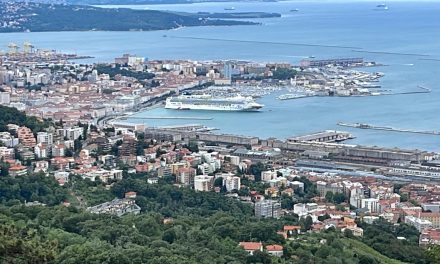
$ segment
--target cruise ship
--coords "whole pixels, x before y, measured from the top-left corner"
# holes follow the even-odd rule
[[[224,111],[256,111],[262,108],[263,105],[256,103],[252,97],[246,97],[238,95],[233,97],[216,97],[209,95],[182,95],[180,96],[167,98],[165,106],[166,109],[187,110],[201,110]]]

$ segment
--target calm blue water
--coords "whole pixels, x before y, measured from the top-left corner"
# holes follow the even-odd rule
[[[350,143],[394,147],[415,148],[440,151],[440,136],[418,135],[343,128],[336,126],[337,121],[368,123],[406,128],[440,130],[440,89],[438,84],[440,79],[440,61],[429,61],[424,59],[440,59],[440,2],[389,2],[390,11],[374,11],[377,2],[354,3],[281,2],[277,3],[207,3],[184,5],[135,6],[140,9],[156,9],[195,12],[203,11],[214,12],[224,12],[225,7],[236,7],[235,12],[254,11],[279,12],[284,15],[280,18],[256,20],[264,24],[257,26],[205,27],[153,32],[60,32],[0,34],[0,43],[6,48],[7,43],[29,41],[39,47],[52,48],[63,51],[95,56],[95,61],[110,61],[123,53],[132,53],[154,59],[244,59],[258,61],[286,61],[294,63],[305,57],[312,55],[321,58],[361,56],[368,60],[374,60],[389,66],[373,69],[387,74],[382,80],[382,87],[398,92],[417,90],[417,84],[429,87],[434,91],[429,94],[356,98],[311,98],[289,101],[278,101],[275,94],[259,100],[267,106],[259,113],[232,113],[177,111],[157,109],[137,114],[141,116],[205,116],[214,118],[209,121],[186,121],[182,123],[200,123],[220,128],[222,132],[271,137],[285,138],[293,135],[327,129],[350,130],[357,138]],[[292,45],[245,43],[224,41],[181,39],[172,37],[194,37],[277,42],[351,46],[358,50],[421,54],[429,56],[405,56],[385,54],[354,52],[352,48],[329,48]],[[168,120],[148,120],[146,124],[151,126],[181,123]],[[288,12],[297,7],[300,12]]]

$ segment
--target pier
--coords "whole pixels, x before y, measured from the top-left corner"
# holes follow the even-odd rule
[[[363,48],[358,47],[354,47],[338,45],[313,44],[305,43],[301,43],[279,42],[269,41],[247,40],[230,39],[216,38],[207,38],[201,37],[181,36],[169,36],[170,38],[187,39],[198,40],[215,41],[232,42],[243,43],[264,44],[278,45],[297,46],[315,47],[332,48],[349,49],[353,49],[358,50]]]
[[[211,131],[218,130],[218,128],[212,127],[208,127],[203,125],[197,124],[187,124],[185,125],[179,125],[163,126],[157,127],[160,129],[172,130],[179,131],[183,131],[204,132],[209,132]]]
[[[397,128],[386,126],[378,126],[369,124],[359,123],[348,123],[340,122],[336,125],[347,127],[357,128],[362,129],[366,129],[377,130],[394,132],[409,133],[419,134],[434,135],[440,135],[440,131],[420,130],[407,129]]]
[[[347,132],[337,131],[331,130],[327,130],[325,131],[319,132],[311,134],[304,135],[292,137],[287,139],[287,142],[339,142],[351,139],[355,138],[354,137],[353,135]]]

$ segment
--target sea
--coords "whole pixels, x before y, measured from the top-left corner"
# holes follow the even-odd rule
[[[247,12],[256,11],[281,13],[282,17],[262,19],[252,19],[262,24],[250,26],[186,27],[174,30],[143,32],[80,32],[0,33],[0,49],[6,49],[9,42],[22,43],[27,40],[37,47],[93,56],[93,59],[77,62],[109,62],[126,52],[151,59],[186,59],[197,60],[236,59],[260,62],[285,62],[296,63],[313,55],[317,59],[359,57],[387,65],[364,70],[384,72],[385,76],[381,81],[382,88],[396,93],[418,91],[420,85],[433,91],[428,93],[364,97],[314,97],[282,101],[276,99],[283,91],[277,92],[257,100],[266,106],[259,112],[227,112],[166,110],[161,107],[136,113],[133,117],[205,117],[211,120],[128,119],[127,122],[144,123],[148,126],[156,126],[182,124],[199,124],[217,128],[219,133],[226,133],[256,136],[263,138],[275,137],[280,139],[325,130],[338,130],[351,132],[356,137],[347,144],[419,149],[440,152],[440,136],[392,132],[340,127],[337,122],[361,123],[417,130],[440,130],[440,2],[430,1],[387,1],[388,10],[378,10],[376,1],[328,1],[237,2],[226,2],[162,5],[104,6],[108,8],[128,8],[193,12]]]

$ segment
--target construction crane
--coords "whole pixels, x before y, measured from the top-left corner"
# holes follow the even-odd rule
[[[32,53],[35,46],[28,42],[24,42],[23,46],[24,52],[25,54]]]
[[[16,54],[18,52],[18,48],[19,48],[17,44],[11,42],[11,44],[10,42],[8,46],[9,50],[9,54]]]

